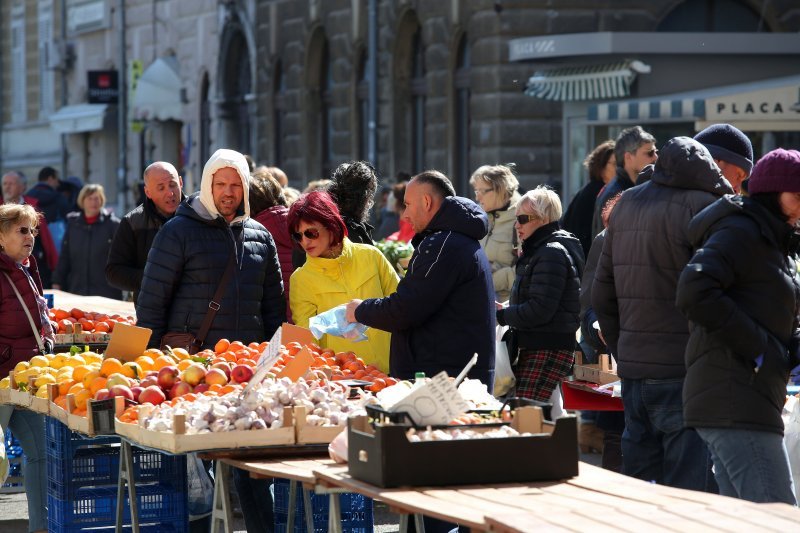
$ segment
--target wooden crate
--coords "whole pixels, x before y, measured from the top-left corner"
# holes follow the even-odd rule
[[[10,388],[3,388],[5,389],[0,389],[0,404],[9,404],[10,402]]]
[[[294,418],[296,441],[299,444],[326,444],[330,442],[343,431],[347,429],[347,425],[335,426],[311,426],[306,423],[307,407],[298,406],[294,408]]]
[[[606,354],[600,354],[598,364],[584,364],[582,360],[581,352],[576,350],[576,362],[573,369],[573,374],[576,380],[585,381],[602,385],[615,382],[619,380],[616,371],[616,365],[611,357]]]
[[[117,417],[115,421],[116,433],[135,443],[146,447],[173,453],[181,453],[201,451],[226,450],[290,445],[295,443],[295,433],[292,408],[284,408],[284,416],[283,427],[276,429],[272,429],[245,431],[232,431],[220,433],[209,433],[189,435],[185,434],[185,415],[175,415],[173,422],[174,432],[159,432],[146,429],[141,425],[144,419],[153,407],[148,405],[140,407],[139,424],[122,423]]]
[[[29,378],[28,390],[20,390],[14,378],[13,370],[10,374],[10,388],[8,389],[9,399],[8,403],[16,405],[41,414],[49,414],[49,400],[42,398],[38,398],[30,392],[35,381],[33,377]]]
[[[68,425],[68,411],[54,403],[55,398],[58,396],[58,384],[50,384],[48,387],[49,411],[49,415],[65,425]]]

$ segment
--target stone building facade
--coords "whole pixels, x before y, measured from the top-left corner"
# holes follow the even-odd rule
[[[283,167],[296,187],[326,175],[340,162],[368,156],[370,0],[9,0],[0,4],[0,169],[23,168],[30,174],[46,163],[89,181],[103,183],[122,211],[133,206],[134,196],[123,190],[139,182],[143,168],[153,160],[168,159],[181,168],[189,191],[198,188],[203,163],[215,148],[227,147],[250,153],[257,162]],[[377,31],[377,109],[375,162],[381,176],[390,182],[397,173],[436,167],[452,177],[460,194],[469,194],[468,174],[485,163],[514,163],[525,188],[544,182],[559,186],[573,170],[564,155],[569,103],[527,96],[524,90],[533,72],[554,62],[544,57],[522,62],[509,60],[511,40],[540,36],[605,32],[720,31],[726,27],[698,26],[697,8],[738,31],[788,33],[800,30],[800,8],[793,0],[670,0],[602,2],[587,0],[375,0]],[[115,104],[87,110],[87,71],[118,70],[125,113]],[[719,74],[713,68],[695,75],[697,83],[711,86]],[[631,96],[647,96],[652,84],[642,77],[641,86],[633,85]],[[11,37],[24,28],[23,49]],[[117,144],[125,136],[124,164]]]

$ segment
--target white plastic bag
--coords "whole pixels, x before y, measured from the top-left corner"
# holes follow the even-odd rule
[[[321,339],[323,335],[327,334],[345,338],[354,342],[364,341],[368,338],[365,333],[367,326],[356,322],[351,323],[346,320],[346,305],[343,304],[321,313],[309,319],[309,329],[317,340]]]
[[[5,442],[5,436],[3,431],[0,426],[0,486],[6,483],[9,471],[9,461],[6,453]]]
[[[784,420],[785,424],[784,439],[785,444],[788,454],[791,472],[794,483],[795,496],[800,502],[800,402],[796,396],[790,396],[783,410],[788,411],[788,415],[784,412]]]
[[[501,339],[510,326],[503,326],[497,325],[496,330],[495,369],[494,392],[494,397],[499,397],[503,396],[514,387],[516,379],[512,367],[506,343]]]
[[[340,464],[346,464],[348,461],[348,430],[346,428],[341,432],[329,443],[328,452],[331,459]]]
[[[210,514],[213,507],[213,499],[214,485],[212,480],[202,461],[196,453],[191,453],[186,455],[187,465],[188,507],[190,520],[195,520]]]

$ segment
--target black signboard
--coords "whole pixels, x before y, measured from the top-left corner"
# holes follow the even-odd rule
[[[119,95],[118,74],[117,70],[100,70],[96,71],[88,71],[88,102],[92,104],[117,104]]]

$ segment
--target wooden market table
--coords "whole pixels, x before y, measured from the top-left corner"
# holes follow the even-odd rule
[[[346,466],[325,466],[314,472],[317,484],[358,493],[384,502],[397,512],[434,517],[480,531],[521,532],[544,529],[552,531],[651,532],[716,530],[721,531],[792,531],[800,521],[800,510],[785,504],[756,504],[721,496],[652,484],[580,462],[580,476],[560,482],[546,482],[445,487],[428,487],[384,489],[349,477]]]

